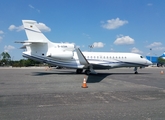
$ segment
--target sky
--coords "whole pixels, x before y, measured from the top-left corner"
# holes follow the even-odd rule
[[[50,41],[60,43],[73,43],[83,51],[106,52],[132,52],[140,54],[144,56],[161,56],[165,50],[165,4],[164,0],[1,0],[0,7],[0,53],[4,52],[8,52],[10,55],[12,60],[18,60],[23,59],[22,54],[23,50],[19,49],[22,45],[18,43],[13,43],[16,41],[23,41],[27,39],[25,32],[22,25],[22,20],[33,20],[37,21],[39,28]]]

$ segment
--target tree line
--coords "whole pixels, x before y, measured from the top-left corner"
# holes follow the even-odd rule
[[[6,66],[21,67],[36,66],[40,66],[44,64],[41,63],[30,59],[26,59],[16,60],[17,61],[12,60],[10,54],[7,52],[2,52],[0,55],[0,66]]]

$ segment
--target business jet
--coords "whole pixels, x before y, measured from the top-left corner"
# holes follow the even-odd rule
[[[140,66],[140,68],[148,66],[152,64],[150,61],[138,54],[132,53],[109,52],[83,52],[73,44],[63,43],[54,43],[48,40],[41,31],[37,27],[37,22],[33,20],[22,20],[23,24],[28,40],[21,42],[16,42],[18,43],[22,43],[24,47],[20,47],[25,49],[27,50],[23,52],[23,57],[31,59],[53,65],[67,68],[71,68],[76,69],[76,73],[78,74],[83,73],[83,70],[85,70],[85,74],[97,74],[95,70],[108,69],[118,68],[123,67],[134,67],[134,71],[136,75],[138,72],[137,70]]]

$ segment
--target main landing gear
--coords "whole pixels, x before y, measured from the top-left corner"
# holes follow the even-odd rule
[[[83,69],[77,69],[76,72],[77,74],[81,74],[83,71]]]
[[[81,74],[83,71],[83,69],[77,69],[76,72],[77,74]],[[87,71],[86,69],[84,73],[88,75],[92,72],[91,71],[87,69]]]
[[[92,69],[86,69],[84,73],[87,75],[92,74],[98,74]],[[77,69],[76,72],[77,74],[81,74],[83,71],[83,69]]]

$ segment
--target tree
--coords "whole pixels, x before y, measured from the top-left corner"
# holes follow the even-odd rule
[[[159,56],[157,65],[158,67],[164,65],[165,63],[165,59],[164,59],[160,57]]]
[[[5,52],[2,52],[1,55],[2,59],[11,59],[11,55],[10,57],[9,53]]]
[[[42,63],[38,62],[37,62],[33,60],[29,59],[22,59],[18,61],[13,61],[13,62],[12,66],[15,67],[22,67],[35,66],[40,66],[38,65]]]
[[[1,65],[4,66],[10,65],[16,67],[21,67],[26,66],[24,67],[33,66],[40,66],[38,65],[42,63],[29,59],[22,59],[18,61],[11,61],[11,57],[9,53],[7,52],[2,52],[0,55],[0,67]]]
[[[0,58],[1,56],[1,65],[5,66],[3,65],[9,65],[10,61],[11,61],[11,57],[9,53],[7,52],[2,52]]]

